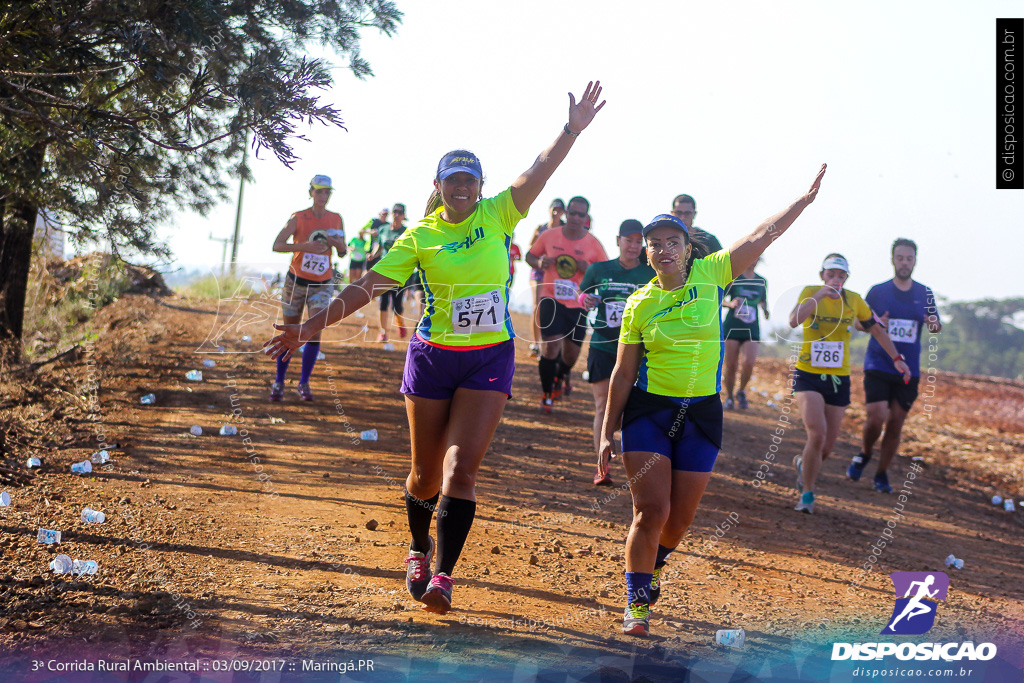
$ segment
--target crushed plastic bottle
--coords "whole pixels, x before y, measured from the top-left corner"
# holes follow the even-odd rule
[[[30,457],[27,461],[27,466],[29,469],[41,467],[41,460],[37,457]]]
[[[393,351],[396,349],[395,348],[393,344],[394,343],[388,342],[383,345],[383,350],[386,351]]]
[[[951,553],[945,560],[945,565],[947,568],[952,566],[959,570],[963,568],[964,564],[964,560],[957,558]]]
[[[217,351],[219,353],[226,353],[226,347],[224,346],[218,346]]]
[[[0,507],[5,507],[11,505],[11,500],[10,496],[8,492],[4,491],[5,492],[0,492]]]
[[[361,331],[365,333],[368,332],[369,332],[369,326],[366,324],[364,324],[361,329]]]
[[[218,433],[222,436],[231,435],[237,435],[237,429],[234,425],[228,424],[223,424]]]
[[[105,522],[105,514],[102,512],[96,511],[89,508],[84,508],[81,514],[81,519],[83,523],[98,523],[100,524]]]
[[[47,544],[47,545],[61,542],[61,531],[57,530],[51,530],[39,528],[37,532],[37,542],[43,544]]]
[[[742,629],[721,629],[716,632],[715,641],[717,645],[722,645],[733,648],[742,648],[745,642],[745,631]]]
[[[992,504],[997,506],[1002,504],[1003,500],[1001,496],[997,495],[993,495],[991,499]]]
[[[774,395],[774,400],[779,401],[783,400],[784,396],[784,394],[780,392],[779,392]]]
[[[582,380],[585,382],[589,381],[589,371],[584,370],[581,375],[582,376]]]
[[[92,467],[92,463],[88,460],[84,460],[84,461],[77,463],[72,464],[71,469],[72,473],[84,474],[91,473],[93,468]]]
[[[110,461],[110,457],[109,452],[105,450],[101,450],[91,455],[90,458],[91,462],[95,464],[105,464]]]
[[[72,572],[73,566],[73,561],[70,556],[63,554],[58,554],[49,564],[49,568],[56,574],[67,574]]]
[[[778,406],[777,405],[774,401],[769,400],[766,405],[770,408],[774,408]]]
[[[241,337],[241,341],[246,342],[251,342],[252,339],[250,335],[244,335]]]
[[[193,425],[190,429],[190,433],[194,436],[201,436],[203,432],[202,427],[198,425]]]
[[[318,352],[317,360],[326,360],[326,355],[324,352],[320,351],[321,352]]]
[[[155,404],[156,399],[155,394],[150,393],[150,394],[145,395],[140,398],[140,403],[144,405],[151,405]]]
[[[1015,512],[1015,505],[1013,499],[1005,499],[1004,502],[1004,510],[1007,512]]]
[[[194,381],[202,381],[203,377],[202,372],[198,370],[192,370],[187,372],[185,376],[187,380]]]
[[[85,561],[75,559],[72,564],[72,574],[77,575],[93,575],[97,573],[98,569],[98,562],[91,560]]]
[[[208,368],[212,368],[215,367],[216,363],[214,360],[210,359],[204,359],[202,363],[204,367]]]
[[[372,441],[376,441],[378,438],[378,433],[376,429],[369,430],[361,431],[360,436],[361,440]]]
[[[357,312],[356,311],[355,316],[357,319],[361,319],[365,318],[365,314],[364,314],[361,312]]]

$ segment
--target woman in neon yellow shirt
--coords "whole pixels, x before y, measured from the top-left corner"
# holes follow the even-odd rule
[[[343,290],[324,312],[299,325],[274,327],[283,332],[265,344],[271,357],[289,354],[307,338],[361,308],[370,301],[370,293],[405,283],[414,269],[419,273],[426,295],[424,312],[409,346],[401,391],[405,394],[411,439],[412,467],[406,482],[406,504],[412,541],[409,547],[407,585],[412,597],[425,603],[427,610],[444,615],[451,608],[452,572],[467,538],[475,513],[475,485],[477,473],[510,394],[514,364],[514,334],[507,308],[510,282],[509,255],[513,229],[526,213],[576,140],[602,107],[600,82],[589,83],[578,104],[571,92],[568,120],[556,139],[511,186],[492,199],[482,199],[483,170],[475,154],[457,149],[441,158],[427,215],[398,238],[388,254],[359,280]],[[437,567],[432,573],[430,565],[436,550],[428,529],[437,508]]]
[[[856,321],[876,339],[893,360],[895,368],[909,382],[911,372],[882,325],[878,325],[870,308],[860,295],[844,288],[849,272],[849,264],[841,254],[833,253],[825,258],[819,276],[825,284],[805,287],[788,321],[792,328],[803,324],[803,342],[793,374],[792,389],[796,395],[808,438],[802,452],[794,458],[794,466],[797,471],[797,487],[801,494],[795,510],[813,514],[815,500],[814,487],[823,462],[831,451],[837,439],[844,414],[850,402],[850,330]]]
[[[822,167],[808,192],[781,212],[768,219],[730,248],[705,257],[704,247],[690,240],[688,226],[673,215],[660,215],[643,229],[649,262],[658,277],[628,297],[622,317],[616,364],[612,372],[598,465],[599,471],[607,471],[608,459],[613,454],[614,434],[621,424],[623,459],[633,499],[634,516],[626,543],[626,570],[627,604],[622,629],[625,634],[648,635],[650,607],[660,596],[661,575],[669,554],[678,545],[694,517],[721,446],[723,409],[720,397],[722,353],[720,313],[724,288],[752,264],[797,218],[814,199],[826,168]]]

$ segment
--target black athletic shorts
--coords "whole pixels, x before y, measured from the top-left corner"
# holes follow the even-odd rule
[[[901,375],[877,370],[865,370],[864,377],[865,399],[866,403],[882,402],[889,403],[893,400],[897,401],[904,410],[909,412],[918,395],[919,377],[912,377],[909,383],[905,384]]]
[[[760,341],[759,326],[754,325],[752,326],[727,326],[723,327],[723,338],[726,340],[733,340],[737,341],[741,344],[747,341]]]
[[[540,299],[538,306],[538,323],[543,341],[552,341],[569,338],[576,346],[581,346],[585,340],[587,329],[586,310],[581,308],[570,308],[551,298],[544,297]]]
[[[812,391],[822,394],[826,405],[845,407],[850,404],[850,376],[828,375],[807,372],[800,369],[795,369],[794,373],[793,392]]]
[[[597,349],[592,345],[589,350],[587,361],[588,383],[595,383],[610,379],[613,370],[616,362],[616,356]]]

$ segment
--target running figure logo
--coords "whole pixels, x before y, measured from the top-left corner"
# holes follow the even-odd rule
[[[918,635],[924,633],[932,628],[935,618],[938,600],[945,600],[947,595],[949,580],[944,572],[895,572],[889,575],[893,581],[896,597],[895,604],[890,622],[880,633],[885,634]]]

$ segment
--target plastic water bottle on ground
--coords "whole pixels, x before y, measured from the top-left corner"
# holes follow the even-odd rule
[[[105,514],[102,512],[96,511],[89,508],[84,508],[81,514],[81,519],[83,523],[105,523]]]
[[[964,563],[963,559],[956,558],[952,553],[945,560],[945,565],[947,568],[952,566],[959,570],[963,568]]]
[[[203,432],[202,427],[198,425],[193,425],[190,429],[190,433],[194,436],[201,436]]]
[[[993,495],[991,499],[992,504],[997,506],[1002,504],[1003,500],[1001,496],[997,495]]]
[[[61,532],[58,530],[51,530],[39,528],[37,532],[37,543],[47,544],[60,543],[61,539]]]
[[[244,342],[251,342],[251,336],[249,335],[243,335],[240,339]]]
[[[91,462],[95,464],[106,464],[111,459],[109,454],[107,450],[102,450],[93,454],[90,457]]]
[[[98,569],[98,563],[92,560],[86,561],[75,559],[72,564],[72,573],[75,575],[93,575],[97,573]]]
[[[321,352],[318,352],[317,360],[324,360],[326,359],[326,355],[324,352],[320,351]]]
[[[383,345],[383,350],[388,351],[394,351],[395,347],[394,346],[391,342],[388,342]]]
[[[378,438],[378,433],[376,429],[369,430],[361,431],[360,436],[361,440],[372,441],[376,441]]]
[[[217,348],[217,352],[220,353],[226,353],[226,347],[224,346],[220,346]]]
[[[144,405],[151,405],[155,404],[155,398],[156,400],[155,394],[150,393],[150,394],[145,395],[140,398],[140,403]]]
[[[589,381],[589,371],[584,370],[581,374],[582,380],[585,382]]]
[[[220,429],[219,433],[223,436],[228,435],[237,435],[237,429],[234,425],[228,424],[224,424]]]
[[[363,331],[364,333],[369,331],[369,326],[366,324],[364,324],[361,329],[362,333]]]
[[[41,460],[37,457],[30,457],[27,461],[27,466],[29,469],[41,467]]]
[[[722,645],[733,648],[742,648],[745,642],[745,633],[743,629],[722,629],[717,631],[715,641],[717,645]]]
[[[8,492],[4,491],[5,492],[0,492],[0,507],[5,507],[11,505],[11,500],[10,496]]]
[[[361,312],[356,312],[355,315],[356,318],[359,319],[365,318],[365,314],[364,314]]]
[[[203,377],[202,372],[198,370],[191,370],[185,374],[187,380],[194,381],[202,381]]]
[[[1013,499],[1005,499],[1004,502],[1004,510],[1007,512],[1015,512],[1015,505]]]
[[[58,554],[49,564],[50,569],[52,569],[55,574],[66,574],[71,573],[73,566],[73,562],[70,556],[63,554]]]
[[[71,469],[72,473],[84,474],[92,472],[92,463],[88,460],[86,460],[81,462],[72,464]]]
[[[216,364],[214,360],[210,359],[204,359],[202,363],[204,367],[209,368],[215,367]]]

